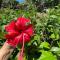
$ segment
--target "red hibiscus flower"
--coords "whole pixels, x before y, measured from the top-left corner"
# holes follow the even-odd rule
[[[21,45],[22,43],[22,51],[21,51],[22,53],[21,52],[20,59],[21,60],[22,59],[21,55],[24,53],[22,52],[23,51],[24,47],[24,45],[25,43],[30,41],[30,37],[34,34],[33,25],[32,25],[30,20],[26,18],[22,17],[20,17],[16,20],[18,21],[13,21],[7,25],[6,26],[5,28],[7,32],[8,32],[5,36],[7,40],[7,43],[14,47],[18,46],[16,45],[20,43]]]

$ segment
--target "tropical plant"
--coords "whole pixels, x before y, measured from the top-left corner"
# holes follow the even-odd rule
[[[51,9],[52,8],[46,9],[46,13],[42,12],[44,13],[38,12],[37,13],[36,6],[34,9],[34,5],[30,4],[29,4],[27,9],[23,10],[19,9],[20,10],[15,10],[7,8],[5,8],[2,10],[0,10],[0,47],[2,47],[2,46],[6,40],[4,37],[4,36],[6,33],[5,28],[4,30],[4,26],[10,22],[11,22],[12,18],[14,20],[18,19],[16,18],[19,17],[23,16],[30,19],[34,27],[35,31],[35,33],[33,37],[32,37],[30,42],[25,45],[25,51],[24,60],[60,60],[60,5],[56,6],[55,7]],[[21,47],[22,46],[18,45],[12,54],[9,59],[12,60],[17,60],[17,57],[16,57]]]

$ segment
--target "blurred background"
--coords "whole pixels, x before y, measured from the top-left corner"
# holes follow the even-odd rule
[[[35,33],[33,37],[32,37],[30,42],[25,44],[24,60],[60,60],[60,0],[0,0],[0,48],[1,48],[6,40],[5,37],[4,37],[7,32],[5,30],[4,26],[9,23],[13,20],[15,20],[19,17],[25,17],[30,19],[34,27]],[[17,60],[17,56],[20,50],[21,46],[20,43],[15,49],[9,59],[10,60]]]

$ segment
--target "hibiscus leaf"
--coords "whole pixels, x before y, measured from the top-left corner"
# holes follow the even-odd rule
[[[50,49],[50,44],[47,42],[42,42],[39,47],[40,48],[46,48]]]
[[[37,60],[57,60],[56,56],[51,53],[52,52],[46,51],[42,51],[42,53],[39,59]]]

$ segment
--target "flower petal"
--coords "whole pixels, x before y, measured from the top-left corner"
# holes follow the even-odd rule
[[[19,41],[17,40],[12,39],[8,39],[7,42],[9,44],[13,47],[15,48],[17,45]]]
[[[19,17],[17,20],[16,25],[19,30],[24,30],[26,27],[27,23],[30,23],[30,20],[23,17]]]
[[[31,23],[25,31],[25,33],[29,34],[31,37],[34,33],[34,29]]]
[[[12,30],[11,32],[7,32],[9,33],[4,36],[8,39],[9,39],[13,38],[20,34],[19,32]]]
[[[24,41],[25,43],[30,41],[30,37],[27,33],[23,33],[24,38],[25,40]]]
[[[9,32],[10,32],[15,29],[15,21],[12,21],[10,24],[5,26],[6,31]]]
[[[23,42],[23,35],[24,37],[24,43],[31,41],[30,40],[30,36],[29,35],[25,33],[22,33],[16,37],[15,38],[17,41],[18,39],[21,45]]]

